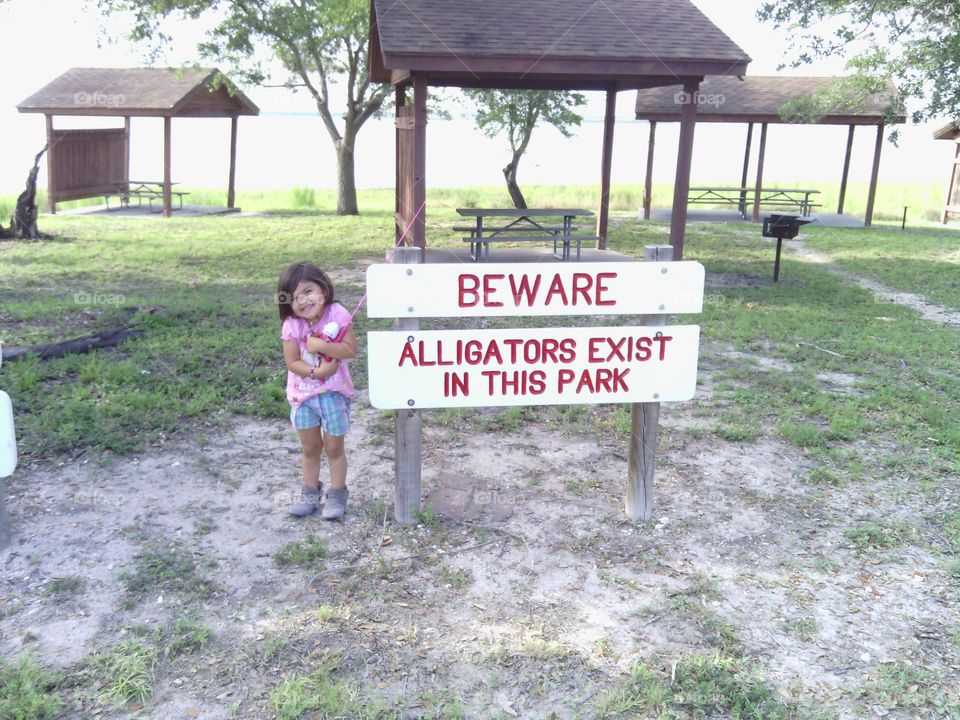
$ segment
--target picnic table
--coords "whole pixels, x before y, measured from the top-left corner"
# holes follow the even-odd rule
[[[489,259],[489,247],[492,242],[553,242],[554,257],[562,261],[570,261],[572,256],[571,244],[576,244],[576,260],[580,261],[582,240],[597,240],[596,235],[575,235],[574,219],[578,216],[592,217],[594,213],[588,210],[563,208],[456,208],[459,215],[474,218],[474,225],[453,227],[455,231],[470,232],[469,237],[464,237],[462,241],[470,243],[470,252],[472,260],[479,262]],[[561,224],[548,224],[551,220],[562,219]]]
[[[154,212],[153,207],[153,200],[163,200],[163,181],[138,181],[132,180],[130,181],[119,181],[113,184],[127,186],[121,191],[104,195],[108,212],[110,209],[110,197],[119,198],[119,208],[130,207],[130,199],[135,197],[138,201],[138,207],[142,206],[142,199],[148,199],[150,212]],[[178,197],[178,209],[182,209],[183,201],[183,196],[189,194],[188,192],[171,190],[171,195]],[[172,181],[171,186],[179,184]]]
[[[756,188],[736,187],[689,187],[687,204],[736,205],[742,218],[747,218],[747,205],[752,203],[756,192]],[[803,217],[810,216],[810,209],[821,206],[811,202],[811,196],[821,192],[815,189],[761,188],[759,200],[761,205],[797,209]]]

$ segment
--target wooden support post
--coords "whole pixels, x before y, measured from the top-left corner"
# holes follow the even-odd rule
[[[746,202],[747,196],[746,185],[748,178],[749,163],[751,148],[753,127],[754,123],[750,122],[748,125],[748,130],[746,139],[740,189],[741,187],[740,197],[738,205],[738,210],[742,218],[746,218]]]
[[[52,214],[56,214],[56,207],[55,196],[54,157],[55,150],[53,138],[53,123],[51,115],[46,114],[45,118],[47,145],[47,181],[48,193],[47,197],[48,211]]]
[[[652,516],[653,496],[653,486],[660,403],[655,401],[647,403],[634,403],[631,408],[631,435],[629,457],[627,494],[625,500],[625,513],[631,519],[650,520]],[[645,245],[644,261],[671,261],[675,259],[674,250],[671,245]],[[664,326],[666,315],[647,315],[640,318],[640,324],[648,326]]]
[[[883,135],[885,127],[883,121],[878,125],[875,144],[874,155],[864,223],[865,227],[870,227],[872,224],[874,205],[879,173],[880,161],[883,139]]]
[[[130,168],[130,163],[131,155],[130,151],[131,131],[131,120],[130,116],[124,116],[124,174],[123,179],[124,185],[123,192],[125,193],[129,190]]]
[[[400,108],[406,105],[406,85],[399,84],[394,87],[395,95],[395,214],[395,236],[394,245],[401,245],[402,231],[400,219],[401,207],[401,194],[403,186],[403,180],[401,176],[401,130],[399,126]]]
[[[846,189],[848,180],[849,169],[854,137],[855,125],[849,125],[845,156],[839,193],[837,214],[842,214],[845,200]]]
[[[421,506],[421,465],[422,427],[421,410],[411,408],[395,411],[395,503],[394,518],[400,525],[415,525],[414,513],[419,511]],[[422,248],[413,246],[401,247],[393,249],[393,264],[418,264],[422,262]],[[395,330],[414,332],[420,330],[420,320],[416,318],[397,318],[395,322]],[[404,298],[398,298],[398,303],[404,303]]]
[[[761,135],[758,156],[758,160],[752,216],[752,222],[760,222],[760,197],[761,193],[767,131],[768,124],[765,121],[761,126]]]
[[[427,91],[428,87],[426,77],[419,73],[414,79],[415,128],[414,133],[414,170],[413,203],[416,213],[413,219],[412,236],[414,245],[420,248],[426,248],[425,231],[426,193],[425,177],[426,159]]]
[[[172,119],[169,115],[164,117],[163,176],[163,216],[168,218],[171,214],[172,208],[171,179],[171,159],[172,155],[171,150],[172,136],[171,129]]]
[[[687,101],[683,105],[681,111],[681,122],[671,222],[670,243],[673,247],[674,260],[682,260],[691,167],[692,161],[697,104],[699,93],[699,79],[684,81],[684,91]]]
[[[610,186],[611,174],[617,93],[616,88],[607,89],[602,150],[600,206],[597,221],[596,232],[597,236],[596,249],[605,251],[608,231]]]
[[[237,137],[238,129],[238,116],[234,114],[231,119],[230,155],[229,160],[228,190],[227,197],[227,208],[235,208],[235,186],[236,164]]]
[[[646,221],[650,219],[652,199],[652,177],[655,145],[656,121],[650,121],[649,126],[648,152],[647,157],[643,202],[643,216]]]
[[[948,186],[947,194],[944,203],[944,208],[941,218],[941,224],[946,225],[948,221],[948,208],[952,206],[952,202],[958,176],[960,176],[960,138],[958,138],[956,148],[954,162],[951,168],[951,174]]]

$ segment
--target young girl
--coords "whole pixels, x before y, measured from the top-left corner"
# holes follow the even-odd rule
[[[350,403],[354,390],[346,361],[356,356],[356,337],[350,325],[350,313],[334,299],[334,287],[328,276],[311,262],[297,262],[286,268],[279,279],[278,300],[282,329],[283,352],[288,372],[286,390],[291,409],[291,421],[299,436],[302,447],[303,485],[301,499],[289,509],[290,514],[300,517],[312,514],[319,506],[322,488],[319,478],[322,452],[326,452],[330,473],[330,488],[327,494],[322,516],[332,521],[344,515],[348,496],[346,484],[347,462],[344,450],[344,437],[350,425]],[[325,325],[332,321],[347,329],[338,342],[318,337]]]

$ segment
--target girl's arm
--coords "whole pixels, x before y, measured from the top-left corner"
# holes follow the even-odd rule
[[[319,380],[324,380],[335,373],[338,365],[338,360],[327,361],[323,361],[315,368],[302,360],[300,356],[300,351],[298,343],[294,341],[283,341],[283,352],[286,365],[289,371],[301,377],[311,377],[311,369],[313,372],[312,377]]]
[[[357,339],[351,325],[347,330],[340,342],[332,342],[324,340],[321,338],[311,336],[307,341],[306,345],[308,352],[327,355],[335,359],[340,359],[347,360],[356,357],[357,351]]]

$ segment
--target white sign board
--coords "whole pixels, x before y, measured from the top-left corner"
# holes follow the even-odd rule
[[[370,404],[381,409],[650,402],[689,400],[695,395],[699,340],[699,325],[676,326],[416,331],[380,331],[367,333]]]
[[[522,264],[377,264],[367,269],[367,317],[457,317],[669,314],[702,312],[704,269],[700,263],[689,261],[674,262],[629,262]]]

